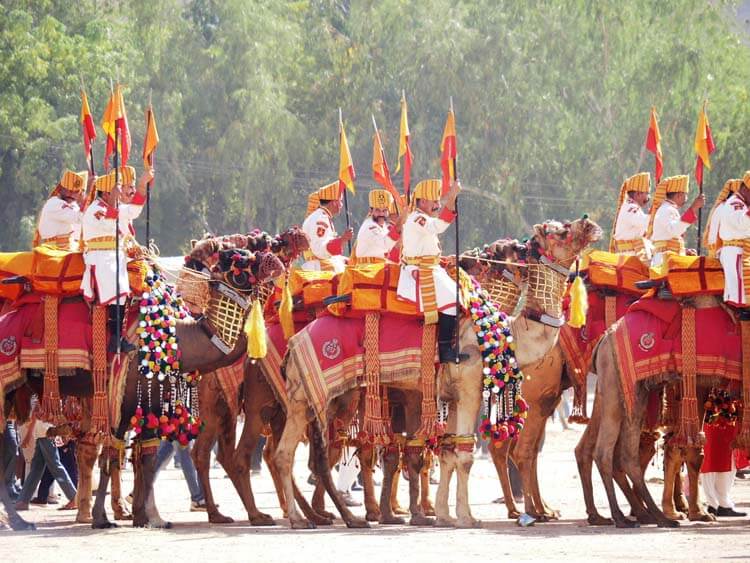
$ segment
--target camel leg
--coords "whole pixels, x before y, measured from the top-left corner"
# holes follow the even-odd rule
[[[439,456],[440,470],[440,481],[437,489],[435,510],[437,518],[436,517],[435,526],[446,527],[457,527],[457,519],[451,516],[448,503],[449,499],[449,494],[452,477],[457,465],[457,457],[454,449],[446,447],[441,449]]]
[[[112,459],[110,467],[111,481],[111,497],[110,501],[115,521],[132,520],[132,515],[126,505],[122,495],[122,478],[121,457],[119,451],[115,455],[117,459]]]
[[[285,496],[284,497],[283,486],[279,473],[273,459],[276,449],[276,440],[273,435],[268,437],[263,452],[263,457],[272,479],[279,503],[281,509],[285,518],[288,517],[287,510],[287,504]]]
[[[373,445],[368,443],[360,446],[357,454],[360,461],[361,472],[364,492],[364,502],[366,510],[366,520],[373,522],[379,521],[380,517],[380,509],[378,505],[374,490],[374,482],[373,478],[375,457],[375,450]]]
[[[503,494],[503,498],[507,511],[507,517],[510,519],[517,519],[521,514],[516,505],[513,496],[510,480],[508,465],[508,459],[510,448],[512,443],[509,439],[499,444],[489,441],[489,451],[497,472]]]
[[[100,472],[99,483],[96,494],[96,497],[92,512],[93,519],[92,524],[92,528],[97,529],[104,529],[118,527],[115,523],[109,521],[106,513],[105,506],[106,494],[110,478],[110,467],[107,459],[103,459],[100,463]]]
[[[596,438],[600,421],[599,402],[597,399],[594,404],[592,415],[575,449],[575,455],[583,492],[588,524],[594,526],[613,525],[612,519],[601,516],[598,511],[595,505],[593,491],[592,473],[593,465],[593,453],[596,442]]]
[[[703,462],[703,453],[701,448],[688,448],[686,457],[689,481],[689,506],[688,517],[690,521],[698,521],[709,522],[717,520],[714,516],[704,511],[699,497],[700,493],[698,481],[701,466]]]
[[[398,445],[390,444],[385,447],[383,458],[383,478],[380,499],[380,514],[379,523],[385,525],[404,524],[405,520],[402,517],[393,515],[391,498],[396,487],[400,461],[400,454]]]
[[[434,524],[434,520],[424,515],[420,502],[420,475],[424,461],[424,448],[407,446],[404,457],[408,475],[409,475],[409,489],[410,503],[409,508],[411,515],[410,524],[414,526],[430,526]]]
[[[144,507],[144,511],[147,518],[147,523],[150,528],[161,528],[168,529],[172,527],[172,523],[164,520],[160,515],[156,506],[155,500],[154,485],[156,474],[156,447],[153,450],[141,455],[142,486],[145,499]]]
[[[459,449],[456,454],[457,456],[457,484],[456,507],[458,520],[457,524],[459,528],[476,528],[481,527],[481,522],[473,517],[471,513],[469,499],[469,478],[474,459],[473,446],[471,450]]]
[[[390,501],[391,511],[396,515],[404,515],[408,514],[408,510],[404,509],[400,504],[398,500],[398,490],[401,473],[400,462],[400,454],[397,460],[397,464],[392,483]]]
[[[0,482],[0,501],[8,516],[8,522],[11,528],[16,531],[29,531],[37,529],[35,524],[27,521],[19,515],[15,507],[15,503],[11,500],[4,482]],[[4,425],[0,427],[0,459],[4,459]],[[0,408],[5,407],[0,401]]]
[[[201,487],[204,493],[208,519],[210,523],[220,524],[233,523],[233,519],[220,513],[215,503],[210,481],[210,461],[213,444],[223,432],[219,432],[218,428],[219,422],[215,420],[214,413],[203,416],[205,427],[195,440],[191,453]],[[233,423],[222,428],[226,434],[230,434],[233,442],[235,435],[236,418]],[[202,405],[204,412],[212,410]]]
[[[325,488],[322,479],[317,478],[311,502],[312,510],[323,517],[334,521],[336,516],[325,509]],[[342,452],[341,441],[337,441],[329,445],[328,450],[329,470],[333,468],[337,462],[342,458]],[[311,458],[316,454],[311,446],[310,451]]]
[[[432,502],[429,497],[430,491],[430,481],[429,477],[433,462],[433,454],[431,450],[426,450],[424,460],[424,466],[420,474],[420,503],[423,511],[426,516],[435,516],[435,509]]]
[[[681,520],[685,518],[685,514],[676,511],[674,499],[675,487],[679,478],[680,469],[682,464],[682,458],[680,448],[668,444],[665,450],[664,471],[664,479],[662,497],[662,510],[665,516],[673,520]]]
[[[348,528],[370,528],[369,522],[362,518],[358,518],[353,515],[341,498],[335,486],[331,475],[330,466],[327,455],[327,447],[323,433],[323,427],[319,420],[315,419],[312,424],[311,446],[316,454],[313,459],[318,477],[322,481],[326,491],[336,507]]]
[[[76,523],[91,523],[93,520],[91,511],[92,491],[92,479],[93,469],[97,459],[97,445],[86,440],[80,440],[77,445],[76,450],[76,455],[78,467],[77,499],[78,503],[78,509],[76,519]]]

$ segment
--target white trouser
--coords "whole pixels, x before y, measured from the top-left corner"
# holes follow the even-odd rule
[[[342,458],[339,465],[336,489],[342,492],[347,492],[355,482],[360,472],[360,467],[359,458],[354,455],[356,449],[352,447],[345,447],[342,453]]]
[[[702,473],[701,476],[701,481],[706,501],[709,506],[716,508],[721,507],[734,509],[734,503],[731,499],[731,490],[734,482],[736,470],[733,456],[731,471]]]

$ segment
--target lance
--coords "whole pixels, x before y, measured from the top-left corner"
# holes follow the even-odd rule
[[[121,351],[121,328],[120,305],[120,250],[119,246],[120,242],[119,192],[115,200],[116,217],[115,220],[116,224],[115,241],[115,256],[116,260],[115,271],[115,303],[116,307],[115,312],[115,319],[116,327],[115,331],[116,347],[116,354],[119,358]],[[112,190],[116,189],[119,179],[119,153],[118,149],[119,135],[119,129],[116,117],[114,132],[114,156],[115,186]],[[118,82],[118,90],[120,86]]]
[[[146,189],[146,246],[150,248],[151,244],[150,233],[150,196],[152,181],[151,179],[147,184]],[[148,136],[149,127],[150,123],[153,118],[152,99],[152,91],[149,92],[149,109],[147,113],[146,134]],[[153,168],[154,158],[153,150],[148,156],[148,164]]]
[[[456,323],[455,327],[456,353],[456,364],[460,363],[459,355],[460,351],[460,332],[459,328],[461,315],[460,301],[459,266],[460,245],[459,222],[459,202],[457,196],[454,203],[455,217],[455,258],[456,280]],[[458,183],[457,158],[457,138],[455,154],[453,158],[453,172],[454,180]],[[450,100],[450,112],[455,116],[453,105],[453,100],[451,95]]]
[[[350,227],[350,217],[348,205],[348,190],[347,186],[344,186],[344,203],[346,223],[346,229],[348,230]],[[341,149],[342,139],[343,125],[342,110],[339,106],[339,135],[340,151]],[[347,242],[349,255],[351,255],[352,249],[351,239]],[[340,181],[340,171],[339,169],[339,183]]]
[[[698,208],[697,235],[697,255],[700,256],[702,255],[702,214],[703,208]],[[699,195],[703,195],[703,177],[705,173],[705,167],[700,154],[698,157],[701,161],[702,172],[699,184]],[[702,112],[704,116],[707,103],[708,102],[704,100],[703,108]]]

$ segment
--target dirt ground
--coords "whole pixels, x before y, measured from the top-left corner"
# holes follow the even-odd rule
[[[559,521],[522,528],[506,518],[505,506],[491,502],[502,494],[492,463],[486,459],[477,459],[473,468],[470,495],[474,516],[484,521],[482,529],[464,530],[374,526],[368,530],[348,530],[339,520],[334,527],[305,531],[291,531],[282,517],[267,469],[252,479],[258,507],[278,519],[277,527],[253,528],[243,518],[242,506],[222,469],[212,469],[212,484],[222,512],[238,520],[232,525],[209,525],[204,513],[189,512],[189,493],[180,471],[171,467],[162,473],[157,484],[157,502],[162,516],[176,524],[172,530],[139,530],[127,526],[103,532],[72,523],[74,513],[34,506],[25,516],[39,526],[37,532],[19,533],[1,530],[2,561],[42,562],[51,561],[166,561],[385,561],[437,561],[566,559],[572,561],[589,559],[692,560],[746,560],[750,555],[750,518],[724,519],[716,523],[686,523],[673,531],[649,526],[631,530],[587,527],[581,490],[572,450],[583,427],[562,431],[559,423],[550,422],[540,464],[541,488],[547,502],[562,513]],[[740,510],[750,510],[750,479],[735,482],[734,497]],[[647,473],[653,493],[660,499],[659,467],[652,464]],[[306,483],[306,451],[297,454],[296,475],[300,484]],[[596,501],[603,513],[608,513],[605,494],[597,478],[595,482]],[[401,503],[407,505],[408,491],[402,479],[400,494]],[[133,472],[127,471],[125,490],[129,489]],[[354,508],[355,513],[364,514],[364,508]]]

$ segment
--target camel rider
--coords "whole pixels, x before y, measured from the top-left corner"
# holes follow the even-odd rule
[[[42,244],[60,250],[78,250],[80,236],[82,215],[82,207],[89,181],[88,172],[84,171],[76,173],[67,169],[41,210],[36,234],[34,238],[34,246]]]
[[[729,197],[735,193],[743,183],[743,179],[729,179],[725,183],[722,189],[719,193],[709,214],[703,236],[703,243],[707,250],[709,258],[718,258],[718,253],[723,243],[719,237],[719,230],[720,218],[724,211],[725,205]]]
[[[390,206],[393,201],[392,195],[386,189],[374,189],[369,194],[369,203],[370,207],[368,216],[362,224],[358,232],[356,243],[350,263],[364,264],[369,263],[383,263],[400,237],[400,227],[389,222],[390,212]]]
[[[124,319],[125,301],[130,291],[127,269],[127,259],[124,236],[116,237],[118,215],[121,226],[126,225],[135,218],[133,214],[141,211],[136,205],[123,205],[118,209],[117,205],[121,195],[121,183],[115,181],[115,171],[96,179],[96,198],[84,212],[82,224],[85,270],[81,286],[85,299],[90,302],[108,306],[110,339],[109,351],[115,351],[117,346],[114,336],[118,333],[117,320],[117,307],[120,308],[119,320]],[[127,352],[134,349],[133,345],[122,339],[120,343],[120,350]],[[119,259],[119,295],[117,291],[116,275]],[[115,251],[117,238],[119,238],[119,253]]]
[[[721,246],[718,253],[724,272],[725,283],[724,300],[731,305],[743,308],[750,307],[750,240],[750,171],[748,171],[735,191],[720,208],[718,234]]]
[[[414,209],[405,220],[403,230],[402,255],[402,265],[397,292],[400,298],[416,303],[425,316],[425,322],[429,324],[438,323],[438,338],[440,361],[444,363],[456,361],[456,351],[453,345],[456,323],[456,283],[440,265],[441,246],[438,235],[447,229],[455,217],[455,200],[461,190],[459,182],[453,182],[449,191],[443,199],[441,209],[441,180],[434,179],[421,181],[416,187],[414,193]],[[458,360],[464,360],[469,357],[462,353]]]
[[[636,174],[625,180],[621,186],[617,213],[610,245],[610,251],[619,254],[639,256],[646,265],[650,263],[652,252],[651,242],[645,238],[649,223],[649,216],[642,210],[649,202],[651,185],[650,174],[646,172]]]
[[[656,189],[651,211],[650,238],[654,246],[654,252],[651,263],[652,267],[661,266],[665,253],[670,252],[680,255],[687,255],[683,236],[689,226],[697,220],[697,212],[705,203],[705,194],[699,194],[685,213],[679,213],[687,200],[689,178],[685,174],[662,179]]]
[[[353,231],[349,227],[341,236],[337,235],[332,219],[341,212],[343,193],[340,183],[336,181],[321,188],[312,193],[308,198],[307,216],[302,226],[302,230],[307,234],[310,242],[310,249],[304,253],[303,257],[305,261],[302,266],[304,270],[343,272],[346,264],[346,259],[343,255],[343,244],[352,239]]]

